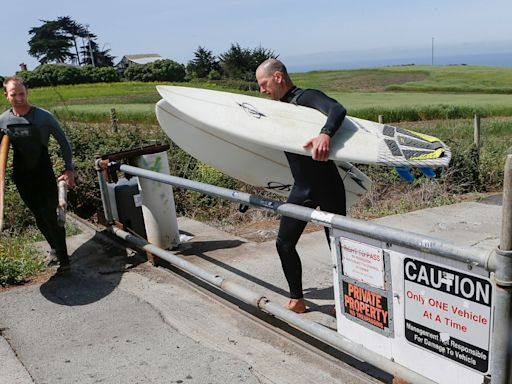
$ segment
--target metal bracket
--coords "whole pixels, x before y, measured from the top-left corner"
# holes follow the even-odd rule
[[[512,287],[512,250],[501,250],[498,246],[494,251],[496,258],[496,270],[494,276],[494,280],[498,286],[505,287]]]
[[[118,177],[117,173],[120,169],[121,164],[117,162],[109,162],[108,165],[107,171],[110,179],[113,183],[117,183],[118,181]]]

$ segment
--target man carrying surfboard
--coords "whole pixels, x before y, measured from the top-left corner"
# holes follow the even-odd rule
[[[304,143],[304,148],[310,151],[312,157],[285,152],[294,180],[293,186],[287,202],[313,208],[321,207],[322,210],[342,215],[346,215],[345,189],[334,161],[328,160],[330,149],[331,138],[340,127],[347,113],[346,109],[335,100],[329,97],[319,90],[307,89],[303,90],[295,86],[290,78],[284,65],[281,61],[274,59],[269,59],[260,64],[256,71],[256,79],[260,88],[260,92],[267,94],[273,100],[314,108],[327,116],[324,126],[319,128],[319,135],[310,139]],[[307,223],[284,215],[281,219],[276,243],[276,247],[281,260],[282,267],[290,289],[290,299],[287,304],[287,308],[298,313],[304,313],[306,309],[302,286],[302,267],[300,258],[296,250],[296,245]],[[326,234],[329,242],[329,233],[326,227]]]
[[[70,189],[75,186],[71,147],[58,122],[50,112],[32,105],[28,101],[28,90],[22,78],[14,76],[5,79],[3,83],[4,94],[12,107],[0,115],[0,140],[5,133],[10,136],[14,153],[13,166],[13,178],[22,199],[34,215],[38,227],[48,242],[51,248],[50,255],[55,258],[49,262],[59,264],[59,273],[69,269],[69,260],[66,243],[66,236],[64,227],[58,225],[56,211],[58,203],[58,196],[57,185],[52,163],[48,151],[48,143],[51,134],[59,144],[61,152],[65,162],[65,170],[58,180],[64,180]]]

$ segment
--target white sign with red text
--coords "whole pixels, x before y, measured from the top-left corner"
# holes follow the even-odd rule
[[[341,238],[340,243],[342,259],[343,274],[356,280],[381,289],[385,289],[385,279],[384,260],[383,249],[372,246],[345,238]]]

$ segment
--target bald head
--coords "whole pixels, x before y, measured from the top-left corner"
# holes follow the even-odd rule
[[[257,70],[261,70],[263,74],[267,75],[271,75],[275,73],[277,70],[277,72],[281,72],[287,79],[287,80],[291,82],[286,68],[284,64],[279,60],[270,58],[266,60],[260,64]]]
[[[290,78],[284,64],[280,61],[276,59],[268,59],[259,65],[256,71],[256,79],[260,88],[260,92],[267,94],[272,100],[279,100],[293,87],[293,83]]]

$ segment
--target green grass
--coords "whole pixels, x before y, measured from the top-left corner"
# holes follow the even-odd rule
[[[512,94],[512,68],[508,67],[474,66],[450,66],[434,67],[424,66],[421,68],[429,73],[428,77],[420,81],[414,81],[388,87],[389,90],[410,91],[433,92],[432,91],[473,93],[493,93]],[[401,67],[404,72],[406,71],[405,67]]]
[[[512,98],[508,94],[512,93],[512,68],[504,67],[460,66],[410,66],[389,67],[373,69],[330,71],[317,71],[295,74],[291,77],[298,86],[321,89],[342,103],[348,110],[350,115],[375,120],[379,114],[385,115],[385,121],[421,120],[469,117],[477,112],[482,116],[512,116]]]
[[[414,66],[413,65],[372,69],[332,71],[315,71],[291,75],[298,86],[321,89],[342,103],[348,110],[350,115],[373,120],[381,113],[388,122],[397,121],[471,117],[475,113],[485,116],[512,116],[512,97],[505,93],[512,93],[512,68],[500,67],[465,66]],[[158,83],[120,82],[108,84],[82,84],[74,86],[64,86],[37,88],[30,91],[30,101],[35,104],[56,112],[60,119],[91,122],[96,121],[107,122],[110,118],[110,108],[116,108],[120,119],[125,119],[130,122],[157,123],[154,114],[154,105],[160,98],[155,88]],[[195,82],[179,84],[207,88],[225,89],[226,85],[220,82],[214,84]],[[7,108],[7,101],[1,100],[0,109]],[[259,95],[252,91],[251,95]]]
[[[472,66],[461,65],[447,66],[421,66],[411,65],[409,66],[397,66],[371,69],[326,71],[316,71],[292,74],[292,78],[299,86],[323,89],[327,91],[354,92],[378,92],[387,90],[402,91],[476,93],[512,93],[512,67]]]
[[[111,109],[115,109],[118,121],[125,122],[139,122],[149,124],[157,124],[155,112],[155,103],[146,104],[142,103],[128,103],[124,104],[114,103],[108,103],[104,104],[89,104],[59,105],[47,108],[57,116],[59,120],[89,122],[106,122],[111,121],[112,116]]]
[[[106,105],[115,104],[155,104],[160,98],[155,87],[157,83],[129,82],[121,82],[117,83],[106,83],[84,84],[37,88],[29,90],[29,96],[30,102],[41,107],[50,109],[56,107],[64,108],[66,106],[90,104]],[[7,101],[2,99],[1,106],[4,108],[8,107]]]
[[[504,95],[482,94],[464,94],[460,95],[448,94],[414,93],[396,93],[388,92],[366,93],[358,92],[351,93],[329,92],[330,96],[341,102],[348,110],[350,115],[371,120],[377,120],[378,115],[383,115],[388,122],[409,120],[413,121],[445,118],[446,119],[470,117],[477,113],[483,117],[498,116],[512,116],[512,97]],[[73,104],[69,102],[45,106],[63,120],[69,120],[91,122],[109,122],[111,117],[111,109],[115,108],[119,121],[153,124],[157,123],[154,111],[156,101],[149,103],[129,103],[119,98],[111,102],[99,103],[98,97],[92,97],[91,103],[81,103]]]
[[[28,234],[13,236],[0,235],[0,286],[15,284],[20,284],[27,281],[34,275],[44,269],[44,264],[42,256],[38,255],[33,246],[33,241]]]
[[[412,184],[405,183],[388,167],[361,167],[373,178],[374,186],[350,213],[353,217],[370,218],[455,202],[462,192],[496,192],[502,189],[504,159],[512,150],[512,68],[465,66],[432,67],[428,66],[403,66],[374,69],[338,71],[318,71],[291,75],[298,86],[321,89],[344,104],[351,115],[373,120],[382,113],[386,122],[442,138],[453,150],[453,165],[437,179],[430,180],[420,177]],[[98,199],[95,174],[92,170],[92,159],[96,153],[108,153],[142,144],[145,140],[164,136],[156,124],[154,105],[160,98],[155,88],[156,83],[122,82],[109,84],[88,84],[40,88],[29,90],[30,102],[55,112],[76,147],[75,160],[81,162],[81,182],[74,192],[84,212],[89,212],[88,199]],[[11,235],[3,233],[0,243],[0,284],[15,284],[25,281],[44,267],[30,244],[42,238],[35,235],[33,224],[13,186],[9,184],[7,192],[6,221],[16,228],[11,228]],[[181,213],[215,222],[220,217],[233,218],[229,210],[230,204],[177,190],[177,205]],[[240,184],[193,160],[186,154],[176,148],[171,154],[171,169],[181,169],[175,174],[232,188]],[[472,116],[475,112],[482,116],[482,144],[478,155],[479,163],[474,163],[473,128]],[[236,91],[234,83],[185,83],[180,85]],[[110,109],[115,107],[120,127],[118,134],[110,131]],[[6,99],[0,99],[0,110],[7,108]],[[68,236],[75,232],[68,227]],[[33,228],[27,232],[22,231],[27,227]]]
[[[479,155],[478,176],[478,180],[475,180],[475,190],[482,192],[490,192],[501,191],[503,184],[505,159],[507,155],[512,154],[512,118],[492,118],[482,120],[481,125],[481,139]],[[442,138],[452,149],[455,155],[466,156],[471,156],[470,149],[473,144],[474,136],[474,125],[472,119],[463,119],[447,121],[443,120],[417,123],[410,123],[400,124],[402,127],[418,131]],[[456,167],[457,158],[456,157],[450,166]],[[473,159],[467,158],[462,161],[470,162]]]
[[[384,92],[370,93],[356,92],[352,93],[336,92],[328,92],[330,96],[338,100],[350,110],[358,110],[373,107],[379,107],[383,109],[398,108],[406,108],[422,106],[445,105],[453,105],[486,109],[497,109],[498,106],[512,109],[512,97],[508,96],[492,94],[461,94],[406,92]]]

